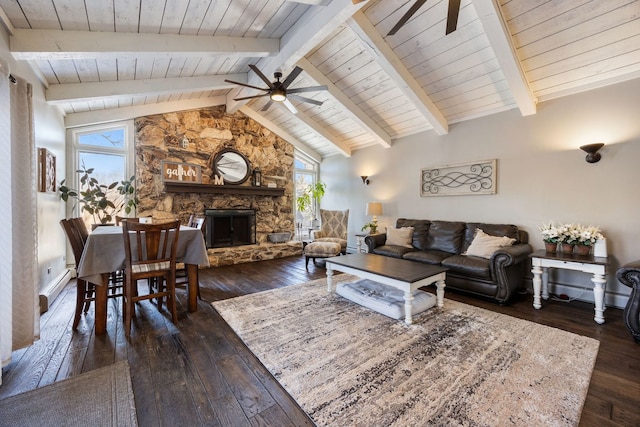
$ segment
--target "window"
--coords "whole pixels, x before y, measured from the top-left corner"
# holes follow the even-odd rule
[[[91,176],[100,182],[106,184],[127,179],[134,175],[133,146],[133,122],[112,124],[73,129],[71,132],[73,144],[73,151],[70,163],[72,174],[67,174],[69,182],[77,189],[82,190],[80,180],[80,174],[73,172],[82,169],[95,169]],[[87,211],[81,211],[81,206],[76,206],[76,210],[72,215],[79,215],[83,217],[88,226],[96,221]]]
[[[318,178],[318,163],[296,150],[294,157],[294,184],[295,198],[302,196],[308,188],[317,182]],[[317,210],[318,206],[312,205],[309,209],[302,211],[298,211],[298,203],[295,203],[296,233],[299,239],[308,238],[309,234],[309,230],[313,227],[314,214]]]

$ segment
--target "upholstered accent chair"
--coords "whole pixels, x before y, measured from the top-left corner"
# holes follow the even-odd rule
[[[328,210],[320,209],[321,225],[321,229],[313,232],[313,242],[332,242],[339,243],[341,247],[341,253],[346,254],[347,243],[348,223],[349,210]]]
[[[636,342],[640,345],[640,260],[636,260],[620,267],[616,273],[617,279],[623,284],[631,288],[631,293],[623,313],[626,326]]]

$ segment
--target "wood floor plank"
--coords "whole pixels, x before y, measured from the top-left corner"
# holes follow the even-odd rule
[[[82,316],[79,329],[73,334],[70,329],[75,305],[75,281],[69,284],[41,317],[41,340],[27,348],[13,353],[11,363],[3,368],[3,383],[0,387],[0,398],[39,387],[54,380],[58,381],[126,359],[130,367],[139,426],[173,425],[250,426],[309,426],[313,424],[296,403],[248,349],[210,304],[215,301],[300,283],[325,277],[326,271],[320,264],[305,268],[303,256],[282,259],[200,270],[201,297],[197,312],[187,313],[186,289],[177,290],[179,322],[173,325],[165,309],[158,311],[156,305],[145,301],[136,305],[136,315],[129,340],[125,338],[119,301],[109,300],[107,335],[95,338],[93,309]],[[579,426],[640,426],[640,345],[635,343],[625,326],[621,309],[608,308],[605,313],[606,323],[599,326],[593,320],[593,303],[574,301],[569,303],[547,300],[539,311],[532,307],[532,295],[524,293],[517,295],[509,305],[500,306],[493,302],[447,290],[446,298],[597,339],[601,344]]]

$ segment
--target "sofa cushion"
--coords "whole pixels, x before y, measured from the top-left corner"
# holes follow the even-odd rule
[[[432,221],[430,226],[425,249],[433,250],[437,250],[453,254],[457,254],[461,253],[462,244],[465,230],[465,223],[461,222],[437,221]]]
[[[406,253],[410,252],[415,251],[415,249],[396,245],[383,245],[378,247],[374,248],[373,253],[386,256],[398,258],[402,258]]]
[[[484,258],[462,255],[454,255],[442,260],[441,266],[449,268],[452,273],[456,273],[464,275],[477,277],[487,279],[491,279],[490,265],[488,259]]]
[[[419,250],[424,250],[426,247],[427,238],[430,226],[430,221],[428,220],[411,219],[399,218],[396,222],[396,228],[407,227],[413,227],[414,229],[412,239],[412,246]]]
[[[403,255],[402,258],[413,261],[422,262],[428,264],[439,265],[445,259],[451,256],[450,253],[439,251],[429,250],[427,251],[415,251],[409,252]]]
[[[473,223],[467,223],[464,235],[464,240],[462,250],[462,252],[466,252],[473,241],[477,228],[482,229],[484,233],[493,236],[497,236],[499,237],[504,236],[515,239],[514,244],[520,243],[520,234],[516,225],[501,224]]]
[[[414,229],[413,227],[403,227],[401,228],[387,227],[386,232],[386,245],[394,245],[412,248],[412,236]]]
[[[464,254],[470,256],[476,256],[489,259],[497,250],[503,247],[510,246],[515,242],[515,239],[504,236],[499,237],[497,236],[492,236],[484,233],[482,229],[478,228],[476,230],[475,237],[472,243]]]

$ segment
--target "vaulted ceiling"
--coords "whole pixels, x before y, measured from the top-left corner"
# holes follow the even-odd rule
[[[461,2],[457,30],[445,36],[448,0],[427,0],[395,35],[386,35],[417,0],[164,0],[0,0],[0,20],[10,35],[10,51],[16,60],[28,61],[47,87],[46,100],[64,110],[69,127],[179,110],[226,104],[228,112],[242,111],[316,159],[336,154],[348,156],[356,149],[378,144],[389,148],[397,138],[431,130],[443,136],[452,124],[516,108],[523,115],[535,114],[540,102],[640,77],[640,0],[465,0]],[[279,102],[262,111],[269,98],[233,100],[262,93],[225,82],[229,79],[264,88],[265,83],[248,68],[253,63],[270,79],[277,70],[287,76],[296,65],[304,70],[289,88],[326,85],[327,91],[305,92],[304,96],[323,102],[321,106],[290,100],[299,112],[293,114]]]

